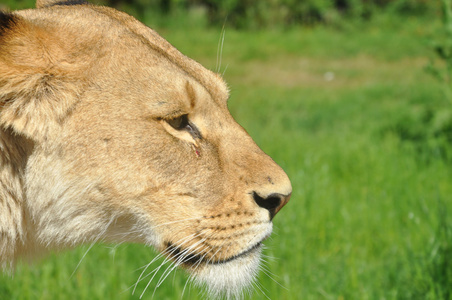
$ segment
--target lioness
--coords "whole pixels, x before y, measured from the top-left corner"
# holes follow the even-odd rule
[[[262,241],[272,232],[272,218],[290,200],[291,184],[286,174],[271,158],[262,152],[247,133],[232,118],[227,107],[228,89],[221,77],[183,55],[156,33],[129,15],[110,8],[91,5],[79,1],[37,0],[37,9],[0,13],[0,260],[4,268],[12,267],[19,257],[30,258],[49,249],[60,249],[97,241],[118,242],[135,242],[153,246],[188,272],[212,292],[234,296],[253,282],[259,265]]]

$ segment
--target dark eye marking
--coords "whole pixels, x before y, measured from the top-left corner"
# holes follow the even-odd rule
[[[176,130],[180,131],[184,130],[189,132],[192,136],[194,138],[196,138],[201,139],[202,137],[199,131],[194,124],[191,123],[188,118],[188,114],[184,114],[174,118],[166,120],[167,123]]]

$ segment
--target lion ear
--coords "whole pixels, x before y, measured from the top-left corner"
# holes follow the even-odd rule
[[[60,5],[72,5],[87,4],[87,2],[83,0],[37,0],[36,3],[36,8],[51,7],[49,6]]]
[[[64,45],[55,37],[51,31],[43,29],[12,13],[0,13],[0,127],[5,128],[10,127],[18,134],[24,135],[34,140],[43,139],[53,127],[59,126],[75,104],[79,91],[76,77],[73,69],[64,56]]]
[[[51,6],[58,2],[60,2],[61,1],[53,0],[37,0],[36,3],[36,8],[41,8]]]

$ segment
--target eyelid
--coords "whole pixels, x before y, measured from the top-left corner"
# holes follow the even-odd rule
[[[176,110],[178,111],[173,111],[160,118],[161,119],[165,120],[169,120],[174,119],[180,117],[184,115],[188,115],[189,114],[182,110]]]

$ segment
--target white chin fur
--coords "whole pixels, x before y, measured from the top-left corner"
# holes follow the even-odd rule
[[[224,263],[218,264],[209,264],[203,265],[196,269],[192,274],[195,284],[205,289],[210,297],[213,299],[219,299],[223,298],[228,299],[239,299],[243,298],[243,294],[248,291],[256,279],[260,264],[261,256],[261,251],[262,245],[254,249],[245,255]]]

